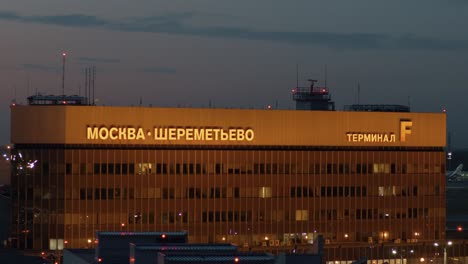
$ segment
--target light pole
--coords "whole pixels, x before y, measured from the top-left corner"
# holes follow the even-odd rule
[[[453,244],[452,241],[448,241],[444,244],[443,251],[443,264],[447,264],[447,247],[452,245]],[[436,242],[435,244],[434,242],[434,246],[437,247],[440,245]]]
[[[400,264],[403,264],[403,255],[401,250],[400,255],[400,262],[401,260]],[[396,249],[392,249],[392,254],[396,256],[398,252],[397,251]]]
[[[451,246],[452,245],[452,241],[448,241],[444,247],[443,264],[447,264],[447,246]]]
[[[414,253],[414,250],[412,249],[407,252],[405,249],[401,249],[399,253],[400,259],[400,264],[404,264],[404,253],[406,253],[406,258],[410,257],[411,256],[409,255]],[[396,256],[398,253],[399,252],[395,249],[392,249],[392,254]]]

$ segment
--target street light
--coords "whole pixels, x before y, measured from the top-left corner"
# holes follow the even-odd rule
[[[412,249],[408,250],[408,251],[404,249],[401,249],[399,254],[401,263],[399,264],[404,264],[404,258],[403,258],[405,253],[406,253],[405,257],[408,258],[410,257],[410,254],[414,254],[414,250]],[[392,249],[392,254],[396,256],[398,253],[399,252],[395,249]]]
[[[400,262],[401,260],[400,264],[403,264],[403,255],[401,250],[400,255]],[[392,254],[396,256],[398,252],[397,251],[396,249],[392,249]]]
[[[453,244],[452,241],[448,241],[442,246],[444,246],[443,249],[444,250],[443,255],[443,264],[447,264],[447,247],[452,245]],[[440,246],[439,245],[439,243],[435,242],[434,245],[436,247]]]

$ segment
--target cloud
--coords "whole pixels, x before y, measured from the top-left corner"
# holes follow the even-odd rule
[[[176,73],[176,69],[175,68],[159,67],[148,67],[150,68],[145,68],[141,69],[141,72],[148,73],[153,73],[166,74],[171,75],[169,74],[174,74]]]
[[[177,35],[220,38],[225,38],[280,42],[301,45],[314,45],[328,47],[333,49],[346,50],[427,50],[435,51],[444,50],[468,50],[468,42],[464,40],[424,37],[413,35],[392,35],[376,33],[350,33],[328,32],[299,32],[277,31],[262,31],[246,27],[222,27],[218,26],[208,27],[195,27],[189,26],[187,21],[197,16],[197,14],[190,12],[166,14],[165,15],[123,19],[119,21],[108,20],[94,16],[78,14],[43,16],[22,16],[13,12],[0,12],[0,20],[14,21],[28,23],[55,25],[69,27],[87,27],[100,28],[117,31],[136,32],[163,33]]]
[[[93,57],[79,57],[78,60],[79,62],[88,63],[118,63],[121,61],[118,59],[107,58]]]
[[[40,71],[47,72],[51,72],[56,73],[60,71],[59,67],[55,66],[44,65],[40,64],[22,64],[21,67],[22,69]]]

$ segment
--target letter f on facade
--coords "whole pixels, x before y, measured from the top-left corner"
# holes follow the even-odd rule
[[[405,142],[406,140],[406,135],[409,135],[413,132],[411,131],[412,125],[412,121],[404,120],[400,120],[400,140],[401,142]]]

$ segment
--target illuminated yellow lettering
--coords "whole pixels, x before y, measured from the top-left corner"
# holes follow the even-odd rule
[[[348,142],[351,142],[352,133],[346,133],[347,138]]]
[[[237,129],[237,140],[239,141],[243,141],[245,138],[244,134],[244,130],[242,129]]]
[[[137,131],[136,140],[141,140],[139,139],[144,140],[145,140],[145,136],[144,131],[142,128],[139,128]]]
[[[221,129],[217,128],[219,129],[212,129],[212,130],[214,133],[214,140],[218,140]]]
[[[129,127],[128,129],[127,127],[127,136],[129,140],[134,140],[136,137],[136,129],[134,128]]]
[[[188,141],[192,141],[193,139],[193,128],[187,128],[186,131],[186,140]]]
[[[115,127],[111,127],[113,128],[110,128],[109,132],[109,136],[111,140],[115,140],[118,139],[118,129]]]
[[[123,140],[127,139],[126,132],[126,128],[119,128],[118,131],[118,139],[120,140],[125,139]]]
[[[208,128],[206,128],[205,131],[205,140],[209,141],[213,140],[212,134],[213,130],[214,129]]]
[[[204,134],[205,130],[203,129],[195,129],[194,132],[195,132],[194,135],[194,140],[204,140],[205,138],[205,132]]]
[[[157,140],[167,140],[167,128],[155,128],[154,131],[154,139]]]
[[[358,140],[359,142],[363,140],[364,138],[364,136],[361,132],[358,136]]]
[[[102,140],[106,140],[108,137],[108,129],[104,127],[103,127],[99,129],[99,138]]]
[[[381,134],[377,134],[377,140],[378,142],[382,142],[383,138],[383,135]]]
[[[245,132],[245,137],[247,141],[252,141],[254,138],[254,131],[251,129],[247,129]]]
[[[177,140],[180,140],[180,138],[185,136],[185,129],[181,128],[178,128],[177,131]]]
[[[176,128],[170,128],[168,129],[169,135],[169,140],[176,140],[176,132],[177,134]]]
[[[371,140],[371,135],[369,134],[364,134],[364,142],[370,142]]]
[[[87,130],[87,139],[92,139],[90,140],[98,139],[98,128],[96,127],[88,127]]]
[[[401,142],[405,142],[406,140],[406,135],[411,135],[412,131],[411,129],[413,124],[412,121],[406,121],[400,120],[400,140]]]
[[[221,140],[224,141],[228,140],[229,139],[229,135],[228,132],[227,132],[223,130],[221,130]]]
[[[236,129],[229,129],[229,141],[236,141]]]
[[[396,139],[395,134],[391,133],[390,136],[390,142],[396,142]]]

